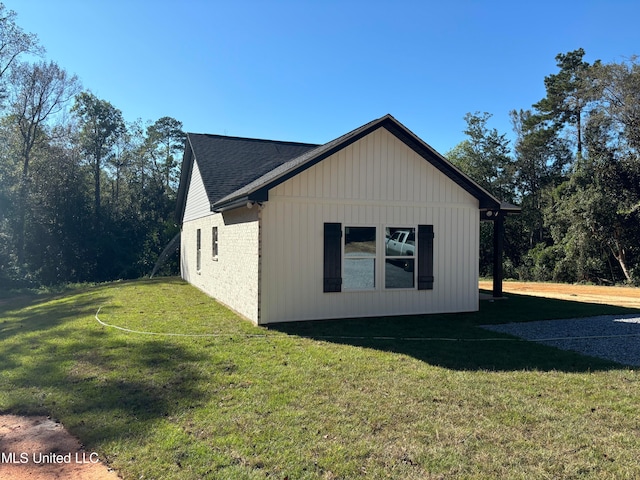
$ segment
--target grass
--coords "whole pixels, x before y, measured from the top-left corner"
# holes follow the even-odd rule
[[[511,295],[507,302],[482,302],[480,312],[468,314],[284,324],[268,329],[253,326],[178,279],[157,279],[99,285],[56,294],[19,296],[0,300],[0,412],[19,414],[48,414],[59,420],[91,450],[96,452],[126,479],[206,479],[471,478],[635,478],[640,476],[640,424],[636,413],[640,398],[640,374],[628,367],[527,342],[486,340],[501,336],[478,328],[482,324],[630,312],[622,308]],[[215,337],[186,337],[133,334],[100,325],[94,317],[99,306],[101,321],[134,330]],[[441,340],[399,340],[404,337],[436,338]]]

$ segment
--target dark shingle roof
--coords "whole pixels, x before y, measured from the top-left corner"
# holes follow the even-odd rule
[[[286,162],[318,146],[310,144],[201,134],[188,133],[183,160],[176,215],[177,221],[181,221],[185,206],[187,189],[190,179],[194,158],[197,163],[211,206],[219,200]]]
[[[217,201],[238,189],[244,186],[286,162],[301,155],[318,146],[314,145],[220,136],[199,134],[189,134],[188,137],[202,176],[205,187],[212,203]]]

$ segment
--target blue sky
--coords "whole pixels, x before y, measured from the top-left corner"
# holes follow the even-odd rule
[[[388,112],[443,154],[464,139],[464,114],[477,111],[493,114],[489,126],[511,136],[509,110],[529,108],[544,96],[543,77],[556,72],[555,56],[582,47],[586,52],[585,60],[620,61],[640,52],[640,2],[616,0],[598,1],[431,1],[325,0],[321,1],[89,0],[3,0],[6,7],[17,12],[17,23],[26,31],[37,34],[48,58],[79,77],[84,87],[121,110],[126,120],[152,120],[168,115],[183,122],[185,131],[317,143],[326,142]]]

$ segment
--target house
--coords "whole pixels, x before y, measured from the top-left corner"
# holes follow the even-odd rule
[[[317,319],[476,311],[479,303],[478,280],[479,220],[496,220],[499,233],[504,215],[518,208],[502,204],[389,114],[322,145],[317,145],[188,133],[183,160],[176,215],[181,227],[181,277],[256,324]]]

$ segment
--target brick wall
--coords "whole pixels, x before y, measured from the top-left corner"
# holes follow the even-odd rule
[[[182,228],[181,243],[181,266],[182,278],[255,323],[258,321],[259,227],[258,217],[259,213],[258,206],[251,208],[242,207],[228,212],[215,214],[184,223]],[[212,227],[218,227],[218,257],[213,259]],[[197,268],[197,229],[201,231],[200,269]]]

